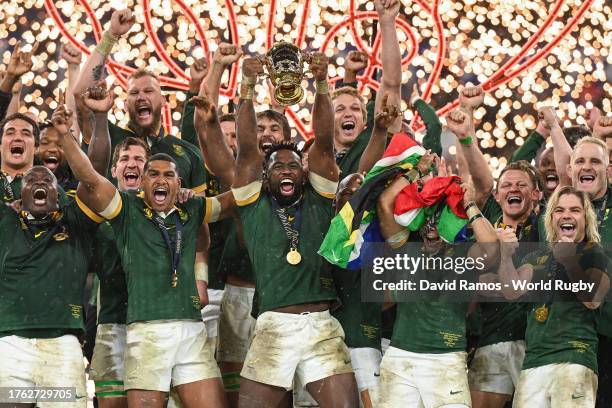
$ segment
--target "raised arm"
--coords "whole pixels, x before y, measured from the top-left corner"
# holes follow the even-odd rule
[[[37,52],[39,42],[35,42],[30,52],[26,52],[21,49],[21,41],[17,41],[14,49],[10,57],[9,62],[6,68],[6,73],[0,84],[0,92],[4,92],[6,94],[10,94],[16,82],[26,73],[31,72],[33,65],[33,55]]]
[[[202,58],[196,59],[189,69],[190,78],[189,85],[189,89],[187,95],[187,99],[184,106],[181,123],[181,138],[186,141],[194,145],[199,147],[199,142],[195,127],[194,126],[194,119],[195,107],[191,101],[191,98],[198,95],[203,81],[209,70],[208,60],[204,57]]]
[[[556,113],[553,108],[547,106],[540,109],[538,113],[540,120],[543,120],[545,127],[549,130],[552,140],[556,171],[559,178],[559,186],[571,185],[571,179],[568,175],[567,170],[567,166],[570,162],[572,151],[572,149],[564,134],[562,129],[558,122]]]
[[[195,111],[194,124],[199,140],[200,148],[206,164],[211,172],[220,178],[221,184],[221,191],[227,191],[233,183],[234,175],[234,158],[231,150],[227,144],[218,119],[217,109],[216,105],[212,102],[211,96],[205,84],[201,89],[199,96],[192,98],[190,102],[194,104],[196,108]]]
[[[21,98],[22,84],[20,80],[13,85],[11,92],[11,99],[6,112],[6,116],[9,116],[13,114],[18,112],[21,105]]]
[[[257,137],[257,122],[253,102],[254,92],[254,88],[257,81],[257,75],[263,74],[263,65],[259,59],[251,57],[244,60],[242,68],[243,76],[240,86],[240,103],[236,117],[236,129],[238,145],[238,152],[236,160],[236,169],[233,188],[242,187],[261,179],[263,167],[262,166],[263,158],[258,148]]]
[[[107,116],[108,111],[112,108],[114,100],[114,95],[112,91],[107,90],[105,81],[100,81],[96,87],[89,88],[83,95],[83,103],[94,113],[94,124],[93,135],[90,142],[87,154],[94,168],[100,175],[105,176],[109,166],[111,155],[111,144]]]
[[[98,213],[103,212],[108,206],[116,194],[116,190],[112,183],[105,178],[96,171],[87,157],[84,152],[80,149],[76,140],[70,133],[69,129],[73,120],[73,112],[67,109],[64,103],[63,93],[60,97],[60,104],[53,114],[52,119],[53,125],[60,136],[63,150],[67,160],[75,176],[80,182],[77,191],[77,197],[88,207]]]
[[[401,55],[395,22],[398,15],[401,4],[399,0],[375,0],[374,4],[378,14],[378,18],[380,27],[381,39],[382,83],[382,87],[377,94],[375,104],[375,112],[379,112],[383,96],[387,95],[389,105],[400,106],[401,100]],[[401,117],[397,116],[389,127],[390,132],[398,132],[401,128]]]
[[[430,150],[434,153],[440,156],[442,155],[442,146],[441,142],[442,124],[434,108],[426,102],[420,98],[418,90],[419,85],[416,82],[413,87],[409,100],[409,108],[414,108],[425,124],[426,129],[426,133],[423,138],[422,143],[423,147]]]
[[[221,81],[224,70],[239,60],[243,53],[243,52],[239,46],[226,43],[220,43],[219,46],[214,55],[210,73],[206,81],[212,103],[218,107],[220,84],[221,86]]]
[[[89,56],[80,72],[78,80],[72,91],[75,96],[84,92],[103,78],[104,67],[108,56],[112,51],[114,44],[118,41],[120,37],[127,33],[135,22],[135,18],[130,9],[116,10],[112,13],[109,30],[105,31],[100,42]]]
[[[397,105],[388,106],[388,94],[385,94],[380,107],[375,116],[373,133],[359,162],[359,173],[367,173],[374,165],[377,161],[381,159],[385,151],[388,131],[389,127],[394,123],[396,118],[401,114]]]
[[[74,46],[68,43],[62,45],[60,53],[61,58],[65,60],[68,66],[66,74],[68,85],[66,96],[66,104],[68,109],[74,112],[77,110],[75,98],[72,90],[76,84],[78,78],[80,65],[82,57],[81,52]],[[78,121],[73,121],[72,130],[74,135],[78,138],[80,130],[78,123]]]
[[[310,69],[313,74],[315,82],[316,93],[312,111],[312,117],[314,134],[315,140],[309,151],[309,170],[329,180],[338,181],[339,175],[339,171],[335,161],[334,150],[334,114],[331,99],[329,94],[327,74],[328,68],[328,58],[322,53],[313,53],[310,65]]]
[[[478,146],[478,141],[475,135],[475,130],[473,116],[473,108],[481,104],[484,97],[484,93],[480,87],[466,87],[461,92],[463,100],[461,108],[467,111],[457,110],[450,113],[447,117],[447,122],[448,128],[457,136],[461,148],[456,152],[463,155],[476,190],[476,202],[481,208],[492,190],[494,182],[489,166],[484,156]]]
[[[513,256],[519,244],[515,233],[509,228],[499,232],[498,235],[500,242],[500,263],[498,271],[498,277],[502,287],[501,291],[504,297],[509,300],[513,300],[518,298],[524,294],[527,290],[514,289],[513,282],[518,281],[523,281],[530,282],[533,278],[533,266],[530,264],[525,264],[517,269],[513,262]]]

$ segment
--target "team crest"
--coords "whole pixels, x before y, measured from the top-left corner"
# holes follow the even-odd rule
[[[182,146],[174,144],[173,147],[174,152],[179,156],[183,156],[184,154],[184,150]]]
[[[150,220],[152,217],[153,216],[151,208],[147,207],[144,207],[143,210],[143,212],[146,218]]]

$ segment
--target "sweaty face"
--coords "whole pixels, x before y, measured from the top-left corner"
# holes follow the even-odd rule
[[[227,144],[233,152],[235,157],[237,153],[237,143],[236,130],[236,126],[234,121],[224,121],[220,123],[221,129],[226,139]]]
[[[363,175],[358,173],[354,173],[347,176],[339,183],[338,190],[336,194],[336,212],[339,212],[345,204],[354,194],[360,187],[364,179]]]
[[[568,172],[571,176],[573,186],[580,191],[586,192],[593,198],[598,198],[604,195],[607,188],[607,168],[608,164],[607,159],[609,154],[598,145],[591,143],[584,143],[576,149],[572,158],[572,162],[568,166]]]
[[[257,129],[258,145],[261,152],[265,153],[271,148],[273,143],[281,143],[284,139],[282,125],[276,121],[272,119],[265,117],[260,117],[257,121]]]
[[[532,210],[534,201],[538,199],[538,193],[529,176],[525,171],[517,170],[507,170],[502,176],[498,182],[498,187],[495,198],[501,207],[504,215],[514,220],[518,220],[528,215]]]
[[[21,119],[15,119],[5,124],[1,138],[0,151],[0,160],[2,164],[2,169],[7,168],[19,172],[24,172],[31,168],[33,163],[35,148],[35,140],[33,130],[33,126],[29,123]]]
[[[540,157],[540,160],[538,165],[538,169],[542,185],[544,186],[544,192],[547,197],[555,190],[559,183],[559,178],[556,171],[554,157],[554,153],[552,148],[547,148]]]
[[[580,242],[584,240],[586,222],[585,211],[580,198],[573,194],[565,194],[560,197],[559,202],[554,209],[552,218],[553,222],[553,229],[555,227],[557,238],[565,237],[569,238],[574,242]]]
[[[342,94],[333,99],[334,117],[334,139],[337,150],[342,150],[350,147],[359,134],[365,127],[363,114],[361,108],[361,100],[356,96],[348,94]]]
[[[37,155],[42,164],[54,173],[64,159],[64,153],[60,145],[60,136],[54,128],[47,128],[41,132],[39,145],[37,151]]]
[[[158,81],[154,78],[150,76],[143,76],[143,77],[132,79],[128,82],[128,89],[127,106],[130,122],[137,134],[142,137],[155,135],[161,123],[161,109],[165,102]]]
[[[134,190],[134,191],[139,189],[141,184],[145,165],[147,158],[147,153],[143,147],[135,145],[131,145],[126,148],[121,150],[116,164],[111,169],[112,176],[117,179],[120,191]]]
[[[162,160],[155,160],[150,162],[148,167],[144,174],[142,181],[142,187],[144,191],[145,200],[153,210],[160,212],[165,212],[170,210],[174,205],[176,201],[178,192],[180,188],[180,181],[177,169],[174,163]]]
[[[23,179],[21,191],[22,208],[36,217],[40,217],[48,214],[58,209],[58,202],[57,180],[51,171],[43,166],[36,166],[27,172]]]
[[[272,194],[281,205],[287,205],[296,201],[301,195],[303,189],[304,179],[304,173],[300,157],[294,152],[290,150],[280,150],[273,153],[268,161],[267,176],[269,189]]]

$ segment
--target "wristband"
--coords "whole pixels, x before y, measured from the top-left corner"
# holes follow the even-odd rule
[[[471,202],[468,202],[466,206],[464,208],[466,211],[472,207],[477,207],[477,204],[473,201],[469,201]]]
[[[402,174],[402,177],[406,179],[409,183],[413,183],[420,178],[420,174],[418,170],[417,169],[413,169],[408,172],[409,173]]]
[[[119,40],[109,31],[105,31],[101,40],[96,47],[96,51],[105,56],[108,56],[112,51],[113,45]]]
[[[253,85],[248,83],[242,82],[240,85],[240,92],[239,99],[245,99],[252,100],[254,96],[254,83]]]
[[[480,218],[484,218],[484,216],[480,212],[476,214],[473,217],[469,218],[469,224],[471,224],[476,220]]]
[[[195,267],[195,279],[197,280],[204,281],[208,283],[208,267],[207,263],[203,262],[196,262]]]
[[[324,95],[329,94],[329,87],[328,82],[327,80],[323,80],[321,81],[316,81],[315,83],[315,87],[317,94],[319,94]]]
[[[405,229],[391,236],[386,240],[389,245],[393,248],[395,249],[400,247],[404,245],[407,241],[409,237],[409,233],[407,229]]]
[[[463,139],[459,139],[459,143],[464,146],[471,146],[473,141],[472,136],[467,136],[467,137]]]
[[[466,212],[469,218],[471,218],[477,215],[477,214],[481,214],[481,211],[475,206],[467,209]]]

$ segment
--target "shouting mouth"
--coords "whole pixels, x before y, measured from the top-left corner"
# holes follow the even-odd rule
[[[354,132],[356,125],[355,121],[351,120],[348,120],[341,123],[341,128],[345,136],[351,136]]]
[[[45,167],[46,167],[52,171],[55,171],[59,165],[59,158],[55,156],[51,155],[45,158],[43,164],[44,162]]]
[[[153,200],[156,205],[161,206],[165,203],[168,196],[168,192],[167,188],[163,187],[156,187],[153,192]]]
[[[152,117],[152,111],[150,107],[148,106],[141,106],[136,109],[137,115],[139,121],[147,121],[151,119]]]
[[[560,224],[560,228],[561,236],[572,237],[574,236],[576,229],[576,224],[573,222],[567,222],[567,221]]]
[[[583,175],[579,177],[579,179],[580,183],[588,186],[591,185],[593,185],[595,181],[595,176],[593,175]]]
[[[22,145],[14,145],[10,147],[10,153],[13,158],[18,159],[22,158],[25,152],[25,147]]]
[[[132,171],[126,171],[124,174],[124,182],[126,187],[131,188],[138,188],[140,184],[140,180],[139,182],[140,177],[139,176],[136,172]]]
[[[549,190],[554,190],[557,186],[559,182],[559,179],[556,173],[550,173],[545,176],[545,187]]]
[[[46,205],[47,201],[47,191],[42,188],[38,188],[33,191],[33,201],[36,206],[42,206]]]
[[[521,206],[523,202],[523,198],[519,195],[509,195],[507,199],[507,204],[508,204],[510,208],[520,209]]]
[[[281,180],[280,185],[280,191],[281,195],[286,196],[291,196],[294,194],[295,190],[295,185],[293,181],[290,179],[286,178]]]

